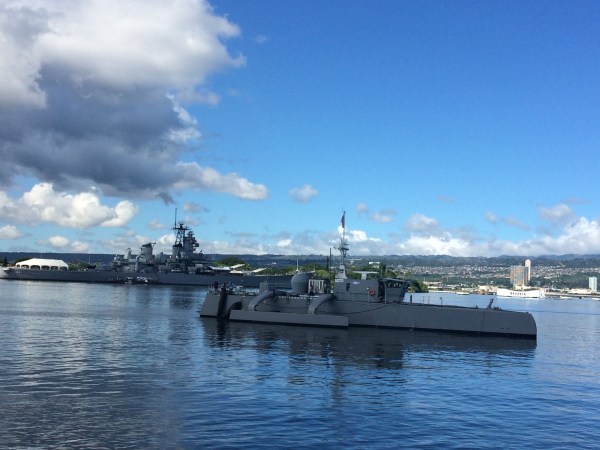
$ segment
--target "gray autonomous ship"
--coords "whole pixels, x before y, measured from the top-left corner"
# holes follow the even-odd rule
[[[495,335],[536,339],[537,329],[534,318],[527,312],[508,311],[492,306],[493,299],[486,308],[416,303],[404,299],[411,280],[382,277],[356,280],[348,278],[346,274],[345,259],[349,246],[343,234],[338,249],[341,254],[341,262],[332,288],[323,280],[310,279],[308,274],[297,273],[291,280],[292,290],[288,292],[264,283],[258,292],[233,292],[225,288],[211,290],[207,294],[201,309],[200,316],[220,318],[244,322],[262,322],[292,325],[346,328],[352,326],[383,328],[395,328],[462,333],[482,335]]]
[[[29,264],[24,261],[12,267],[0,268],[0,278],[18,280],[77,282],[152,284],[187,285],[210,286],[217,284],[222,285],[226,283],[235,286],[258,288],[261,282],[274,283],[281,286],[289,286],[292,275],[262,275],[259,269],[255,271],[238,270],[239,266],[224,268],[211,265],[202,251],[196,252],[199,245],[191,229],[181,222],[173,228],[176,238],[170,254],[153,254],[153,243],[142,244],[139,255],[133,254],[129,248],[125,255],[116,255],[110,265],[84,270],[67,270],[65,262],[57,261],[62,264],[45,264],[41,262]]]

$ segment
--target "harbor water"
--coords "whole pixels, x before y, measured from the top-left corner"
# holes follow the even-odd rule
[[[499,448],[598,448],[600,431],[600,301],[592,299],[553,299],[533,300],[497,298],[494,304],[505,309],[530,311],[537,321],[538,341],[383,329],[325,329],[263,324],[231,323],[198,317],[206,289],[189,287],[28,282],[0,280],[0,447],[4,448],[185,449],[250,449]],[[439,294],[413,295],[413,301],[487,307],[490,296]]]

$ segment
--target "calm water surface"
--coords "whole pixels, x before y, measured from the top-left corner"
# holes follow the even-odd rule
[[[221,322],[200,318],[198,313],[206,291],[201,288],[45,283],[0,280],[0,447],[11,448],[341,448],[599,448],[600,426],[600,300],[540,300],[496,299],[502,308],[531,311],[538,324],[538,341],[460,336],[408,331],[361,329],[337,330]],[[444,303],[486,306],[490,297],[441,295]],[[440,294],[426,294],[422,301],[440,302]]]

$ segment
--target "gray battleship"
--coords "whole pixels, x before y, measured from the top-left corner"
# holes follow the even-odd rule
[[[77,282],[155,284],[213,286],[226,284],[250,288],[258,288],[261,282],[266,282],[289,287],[292,275],[262,275],[259,269],[255,271],[240,270],[241,266],[227,267],[213,266],[203,253],[195,251],[200,246],[191,229],[181,222],[173,227],[175,234],[175,241],[170,254],[154,254],[153,243],[142,244],[139,254],[133,254],[130,248],[124,255],[117,255],[110,264],[83,270],[67,270],[65,262],[44,263],[42,259],[30,264],[24,261],[12,267],[0,267],[0,278],[19,280]]]
[[[310,279],[308,274],[295,274],[291,282],[291,291],[285,291],[267,283],[261,285],[259,292],[233,292],[227,289],[213,290],[207,293],[200,313],[202,317],[226,318],[232,321],[255,322],[344,328],[354,326],[409,329],[529,338],[536,339],[537,331],[535,320],[530,313],[503,310],[493,306],[491,301],[487,308],[415,303],[404,299],[411,280],[379,277],[375,279],[367,279],[366,274],[359,280],[347,278],[345,260],[349,247],[345,235],[345,223],[342,215],[342,227],[343,231],[338,249],[341,255],[332,290],[326,280]]]

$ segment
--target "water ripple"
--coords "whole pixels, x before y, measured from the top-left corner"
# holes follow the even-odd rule
[[[595,448],[600,435],[596,425],[600,403],[598,302],[528,304],[541,330],[538,342],[405,331],[363,329],[335,330],[223,322],[197,317],[204,293],[196,289],[172,287],[104,286],[0,281],[0,441],[4,447],[61,448],[308,448]]]

